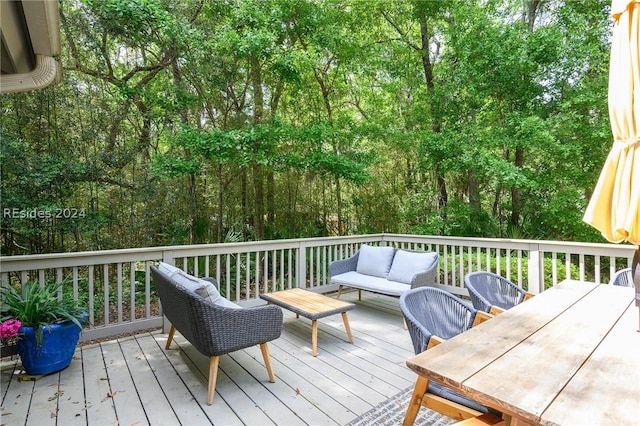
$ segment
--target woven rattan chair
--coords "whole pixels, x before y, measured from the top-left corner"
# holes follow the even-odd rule
[[[219,361],[219,356],[255,345],[260,346],[270,381],[274,383],[275,377],[271,366],[267,343],[279,337],[281,333],[283,317],[282,310],[274,305],[259,306],[251,308],[231,308],[214,304],[182,286],[158,270],[155,266],[151,266],[152,274],[161,303],[163,313],[172,324],[165,349],[169,349],[176,329],[200,352],[210,359],[208,391],[207,404],[213,404]]]
[[[471,272],[465,276],[465,284],[469,292],[469,295],[473,305],[477,310],[488,312],[495,315],[507,310],[529,298],[533,295],[527,292],[505,278],[493,273],[481,271],[479,272]]]
[[[471,328],[476,322],[476,314],[483,314],[455,295],[434,287],[419,287],[408,291],[400,296],[400,308],[405,318],[414,348],[414,352],[418,354],[430,348]],[[420,400],[419,405],[413,404],[409,407],[405,421],[412,424],[421,405],[458,420],[462,420],[479,416],[484,413],[493,411],[479,403],[455,392],[444,386],[419,376],[413,396],[411,401]],[[451,362],[464,362],[464,360],[451,360]],[[495,411],[494,414],[501,415]]]
[[[626,268],[617,271],[611,280],[611,284],[616,285],[623,287],[633,287],[633,278],[631,275],[631,268]]]

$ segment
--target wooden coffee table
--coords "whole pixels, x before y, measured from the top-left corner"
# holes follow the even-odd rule
[[[261,294],[260,297],[267,302],[296,313],[297,319],[300,315],[312,321],[312,352],[313,356],[317,356],[317,333],[318,327],[317,320],[321,318],[340,313],[344,323],[348,338],[349,343],[353,343],[353,340],[347,316],[347,311],[352,309],[356,306],[351,303],[341,301],[316,293],[306,290],[296,288],[265,294]]]

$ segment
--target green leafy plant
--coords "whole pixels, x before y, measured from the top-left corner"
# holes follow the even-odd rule
[[[72,301],[57,298],[63,283],[41,285],[36,282],[31,282],[26,284],[24,292],[12,286],[7,286],[0,289],[2,304],[1,312],[2,316],[1,320],[15,319],[21,322],[22,327],[34,327],[37,345],[42,342],[44,328],[49,327],[53,324],[67,321],[71,321],[82,329],[81,321],[85,315],[85,311],[79,307]]]

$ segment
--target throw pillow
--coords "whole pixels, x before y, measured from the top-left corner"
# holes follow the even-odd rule
[[[369,275],[384,278],[386,278],[389,272],[394,255],[395,249],[392,247],[376,247],[363,244],[360,248],[356,271],[361,274]]]
[[[187,289],[201,296],[208,296],[203,280],[201,280],[179,269],[171,275],[170,274],[170,278]]]
[[[387,279],[407,284],[411,284],[411,280],[416,273],[427,270],[434,266],[438,259],[438,254],[434,252],[411,252],[404,250],[398,250],[394,258],[393,263],[389,272]]]
[[[226,300],[220,294],[218,290],[214,284],[207,280],[201,280],[204,285],[204,289],[203,294],[198,293],[205,299],[209,299],[212,303],[217,304],[221,304],[221,300]]]

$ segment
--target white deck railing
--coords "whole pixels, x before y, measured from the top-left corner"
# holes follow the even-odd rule
[[[90,327],[83,332],[82,341],[160,326],[162,319],[153,288],[149,266],[161,260],[174,264],[197,276],[209,276],[218,279],[222,293],[237,303],[248,306],[260,303],[259,294],[299,286],[320,292],[333,291],[328,274],[328,266],[332,261],[350,256],[364,243],[438,252],[440,256],[438,286],[460,295],[467,295],[463,278],[469,271],[488,270],[506,277],[535,294],[567,278],[608,283],[616,269],[630,266],[635,247],[627,245],[596,244],[544,241],[446,237],[388,234],[355,236],[163,247],[38,255],[0,257],[0,277],[3,284],[32,281],[47,282],[63,282],[75,299],[88,308]]]

